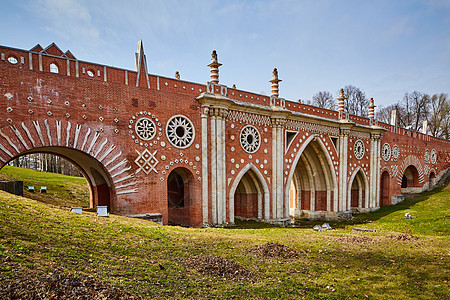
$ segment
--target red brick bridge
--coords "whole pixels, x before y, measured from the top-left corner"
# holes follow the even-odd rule
[[[92,206],[107,205],[112,213],[126,215],[161,214],[165,225],[169,222],[193,226],[232,224],[236,218],[255,219],[276,223],[289,223],[290,216],[329,219],[349,216],[353,212],[368,212],[398,202],[404,192],[418,192],[432,187],[446,172],[450,165],[450,142],[398,127],[394,118],[392,125],[379,122],[374,118],[374,106],[371,100],[368,118],[349,115],[344,111],[344,97],[340,95],[338,111],[327,110],[286,100],[278,96],[278,72],[274,70],[271,81],[272,93],[271,97],[219,85],[219,62],[214,51],[210,62],[211,80],[205,85],[180,80],[178,72],[173,79],[149,74],[141,41],[135,56],[135,70],[126,70],[78,60],[70,51],[63,52],[54,43],[44,49],[38,44],[29,51],[0,46],[0,167],[19,156],[31,153],[52,153],[69,159],[81,169],[89,183]]]

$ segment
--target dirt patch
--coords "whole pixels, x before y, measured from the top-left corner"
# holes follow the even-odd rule
[[[232,280],[247,279],[253,277],[253,275],[250,271],[233,261],[222,257],[214,256],[191,256],[193,257],[186,258],[182,260],[182,264],[189,269],[193,269],[199,272],[204,275],[219,277],[228,280]]]
[[[387,235],[386,238],[393,239],[393,240],[406,241],[415,241],[420,240],[422,239],[418,237],[410,234],[390,234],[392,235]]]
[[[70,275],[50,273],[42,276],[20,276],[16,279],[0,280],[0,298],[3,299],[112,299],[116,300],[123,299],[142,299],[142,298],[97,280],[92,277],[78,277]]]
[[[280,258],[289,259],[295,258],[299,257],[297,251],[289,247],[282,244],[276,243],[265,243],[267,244],[260,245],[251,249],[250,252],[256,256],[260,258]]]
[[[348,236],[340,238],[337,241],[349,244],[368,244],[375,243],[375,241],[373,238],[365,236]]]

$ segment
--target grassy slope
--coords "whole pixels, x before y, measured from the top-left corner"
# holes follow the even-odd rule
[[[198,229],[164,226],[158,226],[151,222],[115,216],[108,218],[98,218],[90,213],[78,215],[31,200],[0,192],[0,279],[18,276],[38,276],[55,270],[76,274],[90,274],[148,298],[283,298],[338,299],[347,298],[444,299],[449,297],[449,241],[448,218],[442,218],[450,213],[450,191],[448,187],[438,193],[428,193],[394,207],[384,208],[375,213],[357,216],[357,220],[366,224],[341,224],[339,229],[327,232],[317,232],[303,228],[283,228],[260,226],[256,229],[246,228],[212,228]],[[238,263],[255,273],[253,280],[239,281],[225,281],[220,278],[205,276],[183,267],[179,259],[193,255],[213,255],[225,257]],[[267,242],[278,242],[296,249],[301,255],[296,259],[258,259],[249,253],[250,248]],[[398,233],[408,233],[417,235],[422,238],[417,241],[398,241],[386,237]],[[350,230],[354,226],[378,229],[375,233],[358,233]],[[406,211],[418,218],[407,220],[402,217]],[[165,270],[160,269],[159,264],[164,266]]]
[[[68,207],[77,206],[89,207],[89,189],[85,178],[81,177],[73,177],[59,174],[44,172],[39,172],[34,170],[8,166],[4,166],[0,172],[0,180],[19,180],[23,181],[24,191],[24,196],[42,202],[54,205],[64,206]],[[47,186],[47,194],[38,193],[41,186]],[[33,193],[28,192],[26,188],[28,186],[35,186],[35,192]]]

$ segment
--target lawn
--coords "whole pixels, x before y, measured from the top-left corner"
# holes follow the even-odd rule
[[[450,248],[448,222],[450,215],[450,187],[421,195],[396,206],[385,207],[374,213],[358,215],[353,221],[345,223],[331,223],[335,230],[318,232],[309,228],[279,227],[258,223],[242,223],[230,228],[187,228],[172,226],[160,226],[149,221],[112,215],[108,218],[100,218],[89,212],[80,215],[72,213],[66,209],[0,191],[0,299],[5,286],[14,283],[61,274],[73,278],[93,278],[108,285],[147,299],[188,298],[199,299],[367,299],[449,299]],[[72,178],[66,178],[66,183],[54,179],[55,185],[70,186]],[[375,232],[356,232],[353,227],[375,229]],[[405,211],[417,218],[404,219]]]
[[[87,182],[84,177],[75,177],[46,172],[40,172],[33,170],[24,168],[14,167],[6,165],[0,170],[0,180],[18,180],[23,181],[24,191],[24,195],[25,197],[49,204],[66,207],[80,206],[85,207],[89,207],[89,190]],[[45,186],[47,189],[47,193],[42,195],[39,191],[41,186]],[[28,192],[27,187],[32,185],[35,189],[35,192]]]

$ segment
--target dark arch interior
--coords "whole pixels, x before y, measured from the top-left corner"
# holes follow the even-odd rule
[[[361,170],[359,170],[355,177],[354,177],[351,188],[351,208],[361,208],[365,207],[365,187],[364,178]]]
[[[386,171],[384,171],[381,176],[380,189],[380,205],[382,206],[391,205],[389,188],[390,182],[389,173]]]
[[[11,161],[24,155],[42,153],[47,153],[62,157],[69,161],[79,168],[79,169],[88,182],[90,193],[90,207],[94,208],[98,206],[108,206],[109,211],[114,211],[114,207],[112,207],[111,196],[111,185],[109,177],[100,162],[85,153],[78,150],[64,147],[41,147],[26,151],[11,159]]]
[[[175,168],[169,175],[167,181],[167,186],[168,220],[169,224],[191,226],[191,218],[192,200],[191,198],[193,181],[193,177],[190,171],[184,168]]]
[[[326,155],[319,143],[313,140],[308,145],[302,153],[295,168],[292,180],[288,186],[290,189],[290,210],[293,214],[309,211],[333,211],[334,185],[332,175],[333,171],[327,160]]]
[[[262,196],[263,196],[262,187],[260,183],[257,178],[256,174],[252,170],[248,170],[241,179],[235,192],[234,199],[234,214],[236,218],[254,219],[258,219],[258,202],[261,201],[261,205],[263,205]],[[261,207],[261,211],[264,209]]]
[[[415,166],[411,165],[408,167],[407,167],[403,175],[402,180],[401,188],[417,187],[419,185],[418,180],[418,172]]]

